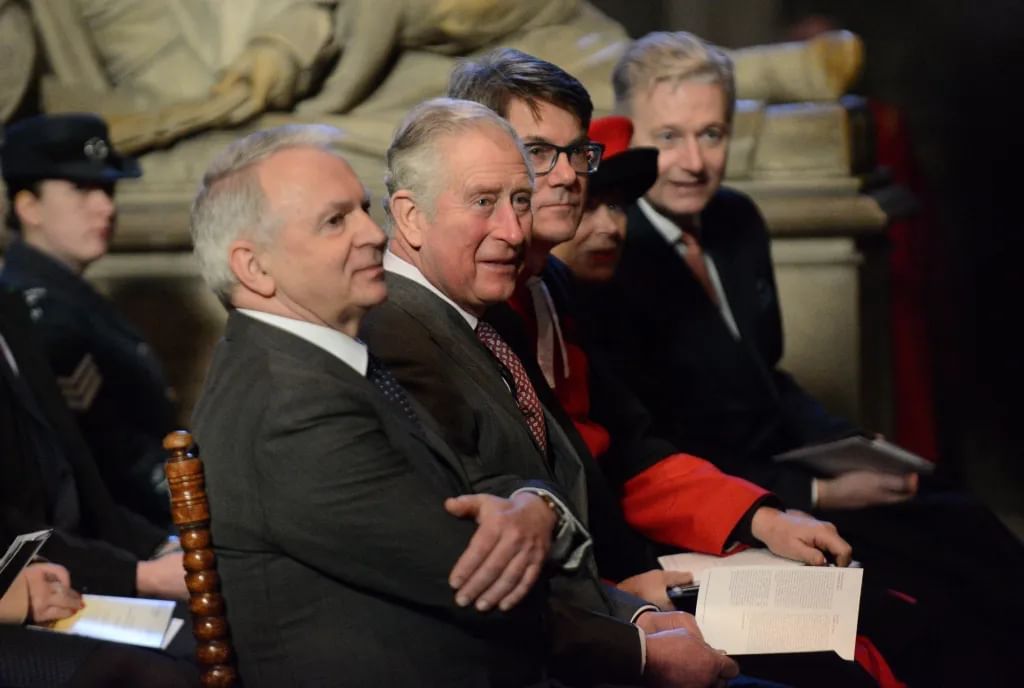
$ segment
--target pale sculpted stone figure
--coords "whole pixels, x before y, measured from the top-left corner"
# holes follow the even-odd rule
[[[482,53],[498,45],[514,47],[553,62],[577,76],[589,90],[599,112],[612,109],[610,71],[629,40],[622,27],[582,0],[156,0],[0,0],[0,29],[12,11],[30,9],[47,67],[39,93],[46,111],[95,111],[110,121],[112,138],[120,151],[142,153],[147,189],[191,189],[213,150],[237,135],[238,128],[262,128],[287,120],[328,121],[350,133],[349,157],[359,175],[373,183],[381,178],[381,159],[396,122],[417,102],[442,94],[457,57]],[[734,51],[740,95],[769,101],[836,100],[857,73],[861,64],[860,42],[850,34],[833,34],[808,43],[758,47]],[[737,118],[737,141],[747,129],[752,139],[760,129],[760,120]],[[32,33],[21,31],[14,47],[31,51]],[[749,164],[731,161],[732,171],[742,177]],[[20,99],[20,89],[0,92],[0,99]],[[0,101],[0,116],[8,116],[15,106]],[[738,141],[736,151],[752,150]]]
[[[31,78],[33,61],[35,57],[35,44],[32,38],[32,26],[31,17],[25,8],[13,0],[0,0],[0,122],[6,121],[10,117],[22,98]]]

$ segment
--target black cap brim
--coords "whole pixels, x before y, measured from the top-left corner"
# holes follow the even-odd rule
[[[101,164],[84,161],[72,161],[42,165],[22,165],[15,173],[3,175],[8,179],[25,182],[49,179],[64,179],[77,182],[111,183],[126,178],[141,178],[141,169],[136,159],[129,157],[110,157]]]
[[[654,148],[632,148],[601,161],[598,170],[590,175],[589,188],[591,194],[598,195],[614,194],[622,204],[630,204],[642,196],[657,180],[658,172],[658,150]]]

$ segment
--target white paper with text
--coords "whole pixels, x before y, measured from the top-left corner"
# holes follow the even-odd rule
[[[696,619],[707,644],[731,654],[767,654],[822,651],[833,650],[843,658],[852,662],[854,657],[863,569],[832,567],[751,567],[716,567],[705,571],[697,600]]]
[[[787,559],[779,556],[764,548],[749,548],[733,554],[719,556],[690,552],[685,552],[665,555],[658,558],[659,563],[663,569],[674,571],[687,571],[691,573],[695,584],[700,584],[705,571],[711,568],[745,566],[803,566],[803,562]]]
[[[52,631],[153,648],[161,648],[170,642],[180,625],[172,629],[172,616],[175,605],[174,601],[140,598],[131,598],[86,594],[82,598],[86,607],[70,617],[56,622],[45,629]]]

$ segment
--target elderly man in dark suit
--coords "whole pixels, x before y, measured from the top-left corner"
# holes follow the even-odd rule
[[[550,485],[493,475],[478,484],[473,468],[444,443],[430,418],[355,337],[361,319],[387,296],[381,265],[385,236],[368,216],[366,191],[337,150],[342,133],[328,127],[300,126],[260,132],[238,142],[211,165],[192,209],[192,231],[205,278],[230,310],[226,336],[217,349],[193,425],[205,459],[215,543],[241,672],[248,685],[522,685],[545,682],[550,667],[575,681],[627,683],[640,679],[642,652],[636,628],[568,605],[569,594],[547,595],[547,577],[536,583],[543,565],[573,569],[588,550],[585,533],[559,505],[567,498]],[[503,133],[513,158],[475,150],[477,179],[485,200],[511,184],[528,209],[529,176],[513,138]],[[649,641],[648,666],[671,677],[671,664],[655,652],[659,641],[697,649],[716,675],[736,668],[686,629],[675,628]],[[570,545],[554,557],[548,556],[552,530]],[[488,133],[501,119],[481,107]],[[484,482],[497,494],[466,494]],[[596,632],[602,652],[591,652],[587,638]],[[471,203],[466,213],[486,212],[487,203]]]

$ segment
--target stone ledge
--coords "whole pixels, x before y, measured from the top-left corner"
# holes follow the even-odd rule
[[[728,185],[750,195],[759,206],[773,236],[805,236],[809,237],[856,236],[882,233],[889,217],[874,197],[858,192],[860,181],[856,176],[830,178],[771,178],[748,180],[727,180]],[[196,189],[193,185],[126,185],[118,190],[119,226],[113,245],[114,252],[189,250],[190,244],[187,227],[189,206]],[[374,203],[374,215],[379,212],[379,203]]]

